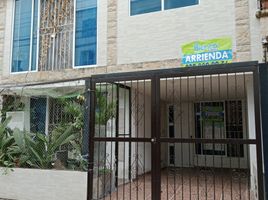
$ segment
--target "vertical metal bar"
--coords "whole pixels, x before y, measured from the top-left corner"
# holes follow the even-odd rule
[[[244,74],[243,72],[244,90],[244,98],[245,104],[244,102],[245,108],[245,117],[246,119],[245,118],[246,126],[245,124],[246,131],[245,129],[246,135],[246,139],[249,139],[248,126],[248,114],[247,97],[246,79],[246,77],[245,72]],[[249,154],[249,146],[251,145],[246,145],[246,157],[247,157],[246,161],[249,172],[247,179],[247,184],[248,198],[249,200],[251,195],[250,186],[250,171]]]
[[[213,153],[212,157],[213,155],[212,159],[213,165],[212,163],[213,167],[213,171],[214,169],[213,174],[213,195],[214,199],[216,199],[215,188],[215,183],[216,185],[215,180],[215,144],[211,144],[213,145]],[[213,101],[213,84],[212,75],[210,75],[210,100]],[[214,123],[216,122],[213,122],[212,125],[213,126],[212,129],[212,138],[215,139],[215,125]]]
[[[115,129],[116,127],[115,133],[116,133],[115,137],[118,138],[119,136],[119,87],[116,83],[116,125]],[[117,140],[115,143],[115,168],[116,166],[115,173],[115,183],[117,190],[117,200],[118,198],[118,159],[119,149],[118,151],[119,145]]]
[[[230,130],[230,123],[229,121],[231,116],[230,115],[230,101],[229,84],[229,75],[227,72],[226,77],[227,84],[226,82],[227,92],[227,109],[226,107],[227,116],[226,116],[228,120],[227,122],[226,133],[228,138],[230,138],[229,132]],[[229,149],[228,149],[228,147],[229,146],[229,148],[231,147],[230,146],[229,144],[228,146],[227,144],[227,157],[228,155],[229,157],[230,164],[229,167],[231,171],[230,178],[230,191],[231,199],[233,199],[233,193],[232,188],[233,190],[232,174],[232,157],[230,149]]]
[[[241,105],[240,104],[240,101],[238,100],[237,91],[238,93],[237,86],[237,75],[235,72],[235,98],[237,110],[236,108],[236,138],[241,138],[240,134],[241,134],[239,127],[239,118],[240,106],[241,106],[241,110],[242,112],[242,102]],[[238,155],[238,166],[239,184],[239,199],[241,200],[241,170],[240,161],[241,153],[243,152],[240,152],[241,146],[241,144],[237,144],[236,147],[236,155]],[[243,116],[241,112],[241,117],[243,118]],[[242,126],[243,124],[243,120],[242,118]],[[243,136],[242,134],[242,138],[243,140]],[[243,143],[242,146],[244,147]],[[242,133],[243,135],[243,130]]]
[[[166,190],[167,200],[169,199],[169,164],[170,164],[168,159],[167,174],[167,183],[166,187],[167,185]],[[165,90],[166,90],[165,97],[166,103],[167,101],[168,97],[167,99],[168,94],[167,77],[166,79],[166,86]],[[168,122],[169,120],[169,109],[168,104],[166,106],[167,110]],[[169,144],[167,144],[168,148],[169,148]],[[167,152],[169,153],[169,149],[168,150]],[[169,131],[167,128],[167,132]],[[168,157],[171,155],[166,156]],[[169,138],[169,135],[168,136]]]
[[[132,166],[131,168],[132,164],[132,144],[133,143],[129,142],[130,149],[129,156],[129,164],[130,162],[129,169],[129,175],[130,179],[129,190],[129,197],[131,200],[132,194]],[[134,112],[134,108],[132,108],[132,103],[131,106],[131,118],[132,120],[132,115],[135,111]],[[131,129],[130,138],[132,138],[132,122],[131,125]],[[130,87],[133,88],[133,82],[131,79]],[[132,99],[132,95],[131,93],[131,97]],[[135,103],[135,99],[133,102]]]
[[[136,158],[135,157],[136,164],[135,162],[136,166],[136,176],[135,178],[137,182],[136,185],[136,199],[138,199],[139,189],[139,173],[138,169],[139,165],[138,167],[139,153],[139,144],[140,143],[136,142],[136,156],[135,154]],[[139,93],[140,95],[139,88],[139,82],[138,80],[136,81],[137,85],[137,99],[136,116],[137,119],[136,124],[136,136],[138,139],[139,135],[139,122],[140,124],[139,117],[139,108],[140,110],[139,105],[140,107],[139,102]]]
[[[199,171],[200,173],[199,166],[199,154],[197,153],[197,149],[196,151],[197,157],[196,155],[197,162],[196,160],[198,170],[197,171],[197,199],[199,200]],[[197,78],[195,75],[195,98],[194,96],[195,101],[199,100],[197,98]],[[199,144],[197,143],[193,143],[195,144],[195,148],[199,146]],[[195,127],[197,127],[197,120],[195,120]],[[198,102],[198,106],[200,107],[200,105]]]
[[[188,120],[187,124],[188,128],[188,137],[189,139],[192,138],[190,132],[191,131],[190,127],[190,123],[191,119],[190,114],[191,113],[190,110],[190,94],[189,96],[190,91],[188,90],[190,90],[189,81],[189,77],[187,77],[187,97],[188,113]],[[190,200],[192,199],[191,190],[191,180],[192,176],[190,172],[189,174],[189,194]],[[190,161],[191,159],[191,145],[192,144],[188,143],[188,146],[189,150],[188,148],[189,153],[188,151],[189,157],[189,169],[191,165]]]
[[[87,79],[85,82],[85,97],[86,101],[84,103],[84,126],[82,142],[82,155],[87,155],[88,157],[89,151],[89,130],[89,123],[86,123],[89,121],[90,117],[90,91],[91,93],[90,87],[90,83],[91,79]]]
[[[88,166],[88,172],[87,194],[87,200],[91,200],[93,197],[93,179],[94,159],[94,142],[93,138],[95,133],[95,94],[96,86],[95,82],[91,79],[89,79],[89,86],[90,90],[88,103],[89,109],[89,117],[88,121],[85,121],[85,123],[88,123],[89,129],[89,137],[88,135],[89,140],[88,153],[89,151]]]
[[[98,153],[97,170],[97,198],[99,198],[99,191],[100,193],[99,189],[100,183],[99,176],[100,168],[99,170],[100,162],[100,150],[102,142],[98,141]],[[100,113],[103,112],[100,105],[98,105],[100,102],[99,97],[96,95],[97,106],[99,107],[99,116],[97,124],[98,122],[98,137],[101,137],[101,128]],[[98,92],[100,96],[101,94],[102,96],[102,84],[100,81],[99,85],[99,89],[100,88]],[[104,153],[104,158],[105,160],[106,156]]]
[[[203,74],[202,79],[202,87],[203,85],[202,91],[202,96],[204,101],[205,99],[205,77]],[[205,199],[207,199],[207,191],[208,193],[207,188],[207,174],[205,171]],[[202,134],[204,138],[204,122],[202,119]],[[208,153],[205,153],[205,168],[207,168],[207,156],[206,154]],[[204,145],[203,143],[202,147],[204,148],[205,143]],[[202,113],[202,110],[201,111]]]
[[[111,157],[110,166],[110,170],[113,171],[113,142],[110,142],[111,146],[110,151],[111,156],[109,157]],[[112,97],[111,98],[112,105],[114,102],[114,84],[111,84],[112,88],[110,89],[112,90],[111,93]],[[114,120],[112,117],[111,124],[111,137],[113,137],[113,126]],[[112,183],[113,185],[112,177],[113,177],[111,173],[110,175],[110,191],[112,191]],[[112,199],[112,195],[110,192],[110,199]]]
[[[126,164],[125,157],[126,145],[125,143],[127,142],[123,142],[123,149],[124,147],[123,154],[123,158],[124,156],[123,162],[123,166],[124,164],[123,169],[123,200],[125,197],[125,173],[126,169],[125,171]],[[124,100],[123,98],[124,104],[124,110],[123,108],[124,113],[123,115],[124,121],[124,139],[126,136],[126,90],[127,90],[126,86],[126,82],[124,82]],[[119,100],[119,104],[120,106],[120,102]]]
[[[133,137],[132,136],[132,80],[131,82],[129,92],[129,138]],[[128,171],[129,169],[129,174],[128,174],[130,182],[131,184],[131,142],[129,142],[129,167]]]
[[[117,189],[116,191],[116,195],[117,199],[119,199],[119,195],[118,180],[118,162],[119,156],[118,158],[119,152],[119,144],[117,140],[116,139],[115,146],[115,169],[116,167],[115,172],[115,184]],[[117,139],[119,136],[119,87],[120,86],[116,85],[116,115],[115,136]]]
[[[155,76],[152,79],[152,88],[151,95],[152,93],[151,102],[151,118],[152,118],[151,122],[152,138],[156,138],[154,139],[157,140],[152,142],[152,156],[151,163],[153,167],[152,168],[152,183],[151,181],[152,187],[152,192],[151,190],[152,196],[152,200],[160,200],[161,198],[161,159],[160,157],[161,149],[159,144],[158,141],[160,137],[160,107],[160,81],[159,77]]]
[[[104,113],[106,112],[108,104],[108,90],[107,92],[108,86],[107,87],[108,83],[105,83],[105,95],[104,93],[105,99],[105,109]],[[108,142],[104,141],[104,150],[105,148],[104,153],[105,151],[104,156],[104,170],[106,170],[106,163],[107,157],[106,159],[107,151],[107,143]],[[103,192],[104,192],[103,196],[107,195],[105,193],[106,183],[107,185],[106,180],[106,176],[104,173],[103,182]],[[106,121],[104,125],[105,131],[105,135],[101,137],[107,137],[107,123]]]
[[[183,117],[182,112],[183,114],[182,105],[182,77],[180,77],[180,95],[179,99],[180,105],[180,138],[183,138],[183,119],[182,119]],[[181,179],[182,191],[181,189],[182,200],[184,197],[184,186],[183,181],[184,183],[183,170],[184,165],[183,158],[184,160],[183,155],[183,147],[184,143],[180,143],[181,150],[180,148],[181,154]],[[175,174],[174,185],[176,185],[176,173]],[[173,80],[173,91],[172,91],[174,95],[174,78]],[[176,200],[176,190],[174,196]],[[174,97],[173,99],[173,105],[174,103]],[[174,171],[176,172],[176,170]],[[175,150],[175,147],[174,148]]]
[[[173,151],[174,151],[172,155],[173,157],[172,159],[174,163],[173,163],[174,165],[174,167],[173,172],[174,170],[173,179],[173,191],[174,199],[176,199],[176,163],[175,158],[176,158],[175,154],[176,150],[175,152],[176,147],[176,143],[174,144],[170,144],[172,145],[174,149]],[[172,98],[173,116],[173,127],[175,127],[174,113],[175,111],[175,103],[174,88],[174,78],[173,76],[172,83],[172,88],[171,92]],[[181,93],[180,96],[181,98]],[[182,148],[181,151],[182,153]],[[180,118],[181,120],[181,117]]]
[[[222,195],[222,199],[224,199],[224,177],[223,179],[224,175],[223,162],[223,156],[225,155],[223,155],[219,158],[221,158],[221,185]],[[218,96],[219,101],[220,103],[221,95],[221,82],[220,78],[221,80],[220,74],[218,74],[218,93],[219,91]],[[220,131],[221,133],[220,132],[221,139],[223,139],[227,137],[223,135],[225,134],[222,132],[222,128]],[[224,146],[224,153],[225,151],[225,145],[223,144],[221,144],[221,148],[222,150]],[[225,119],[226,112],[224,111],[224,117]],[[224,108],[224,103],[222,105],[224,110]],[[225,126],[224,124],[223,127]]]
[[[257,152],[256,153],[257,159],[257,163],[258,183],[258,196],[259,200],[263,200],[264,198],[264,191],[263,172],[263,160],[262,155],[263,157],[262,150],[262,143],[261,128],[261,124],[260,113],[261,115],[260,108],[260,99],[259,72],[259,66],[256,66],[256,68],[253,72],[254,95],[254,100],[255,118],[255,122],[256,140],[257,144],[256,148]]]
[[[147,106],[146,108],[146,83],[144,79],[144,86],[143,84],[144,90],[144,116],[143,115],[144,122],[143,120],[144,128],[143,126],[144,130],[143,130],[144,132],[144,136],[143,136],[145,139],[146,135],[146,110]],[[146,190],[145,181],[146,183],[145,168],[146,161],[145,157],[146,153],[145,154],[146,149],[145,145],[146,145],[144,141],[143,145],[144,143],[144,148],[143,152],[144,154],[143,158],[144,156],[143,164],[144,162],[143,167],[143,175],[144,179],[143,182],[144,180],[143,189],[144,190],[143,193],[144,191],[143,197],[144,195],[144,200],[146,199],[146,195],[145,188]]]

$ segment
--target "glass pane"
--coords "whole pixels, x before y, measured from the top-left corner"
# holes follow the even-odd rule
[[[198,0],[165,0],[165,9],[169,9],[182,7],[189,6],[193,5],[198,4]]]
[[[38,21],[38,0],[35,0],[34,3],[34,9],[33,26],[33,33],[32,38],[33,36],[32,41],[33,39],[32,44],[32,56],[31,60],[32,58],[31,70],[36,70],[36,61],[37,45],[37,37],[38,29],[37,31]]]
[[[161,0],[131,0],[131,15],[134,15],[146,13],[157,11],[160,11],[161,9]]]
[[[15,5],[14,27],[13,46],[12,68],[12,72],[15,72],[28,71],[29,67],[30,46],[31,28],[31,18],[32,8],[31,10],[32,1],[30,0],[16,0]]]
[[[76,20],[75,53],[75,66],[79,66],[92,65],[96,64],[97,39],[97,4],[96,0],[77,0],[76,7]]]

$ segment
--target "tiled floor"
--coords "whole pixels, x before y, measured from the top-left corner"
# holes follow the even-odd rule
[[[161,199],[165,200],[227,200],[236,199],[245,200],[249,199],[249,181],[248,172],[244,171],[215,169],[166,169],[162,170],[161,179]],[[117,199],[121,200],[136,199],[143,199],[147,200],[151,199],[151,174],[146,174],[131,182],[124,185],[123,184],[116,190],[106,196],[105,199],[109,199],[113,200]]]

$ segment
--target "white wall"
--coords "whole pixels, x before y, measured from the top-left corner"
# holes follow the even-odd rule
[[[6,175],[3,175],[3,168],[0,168],[0,198],[4,198],[18,200],[62,200],[60,199],[69,200],[86,200],[87,188],[87,172],[64,171],[50,170],[28,169],[15,169],[14,172],[10,172]]]
[[[249,139],[256,139],[255,122],[255,118],[254,99],[254,93],[253,80],[252,76],[251,76],[247,78],[247,90],[248,114],[248,123]],[[250,165],[251,183],[250,181],[251,187],[252,197],[254,197],[256,199],[258,199],[257,188],[257,166],[256,149],[256,145],[250,145],[249,149]]]
[[[132,88],[132,137],[146,138],[150,138],[151,136],[151,98],[149,94],[148,87],[145,92],[146,93],[143,92],[143,83],[139,85],[139,90]],[[138,174],[142,174],[151,171],[151,144],[149,143],[132,143],[132,162],[134,162],[134,164],[132,168],[134,173],[136,171],[136,167],[135,164],[136,160],[133,160],[136,154],[139,154],[138,167],[139,167],[138,172]]]
[[[216,0],[201,0],[199,5],[150,13],[132,16],[129,16],[129,0],[125,0],[123,1],[118,1],[118,60],[119,64],[172,59],[177,59],[181,57],[181,45],[185,43],[197,40],[203,40],[216,38],[224,36],[230,36],[233,40],[233,49],[235,52],[235,9],[234,0],[214,1]]]

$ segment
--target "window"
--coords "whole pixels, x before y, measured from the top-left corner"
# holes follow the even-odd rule
[[[161,10],[161,0],[132,0],[130,1],[131,5],[131,15],[135,15],[140,14],[152,12],[159,11]]]
[[[13,35],[13,47],[11,68],[11,72],[20,72],[31,71],[36,69],[36,50],[37,40],[36,42],[37,36],[37,19],[36,14],[37,15],[38,0],[16,0],[15,3],[14,24]]]
[[[165,0],[164,3],[164,7],[165,11],[167,9],[171,9],[176,8],[189,6],[198,4],[198,0]]]
[[[45,71],[51,71],[91,65],[96,65],[97,49],[97,0],[55,0],[51,1],[43,0],[15,0],[14,19],[13,42],[11,72]]]
[[[135,15],[147,13],[164,10],[176,8],[189,6],[198,4],[199,2],[199,0],[130,0],[130,15]],[[161,6],[164,5],[164,7]]]
[[[70,68],[72,68],[73,62],[73,50],[72,45],[73,47],[74,11],[74,4],[75,0],[56,0],[50,1],[44,0],[40,0],[40,27],[39,32],[40,36],[39,51],[39,71],[47,71],[60,70]]]
[[[196,128],[195,135],[196,133],[196,138],[213,139],[238,138],[241,139],[243,138],[243,122],[242,105],[242,101],[226,101],[224,102],[203,102],[195,104],[195,112]],[[209,144],[196,144],[196,154],[205,155],[224,155],[228,157],[244,157],[244,149],[243,145],[237,144]]]
[[[97,40],[97,4],[96,0],[77,0],[76,3],[76,16],[75,39],[75,66],[81,66],[92,65],[96,64],[96,60]]]
[[[203,103],[198,103],[195,105],[196,115],[196,138],[213,139],[219,139],[224,138],[224,106],[223,102],[201,102]],[[225,149],[224,145],[220,144],[211,144],[205,143],[207,144],[197,144],[196,146],[197,154],[210,155],[225,155]]]

